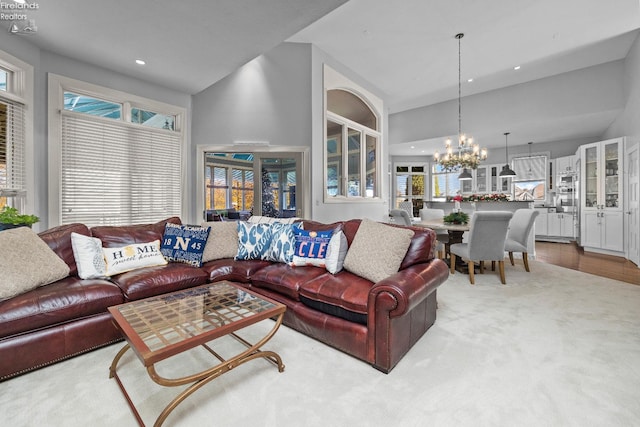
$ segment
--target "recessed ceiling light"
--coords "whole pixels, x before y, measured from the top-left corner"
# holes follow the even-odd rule
[[[519,66],[515,66],[514,69],[514,70],[518,70],[522,67],[518,65]]]
[[[416,147],[412,145],[412,146],[409,147],[412,149],[414,149]]]
[[[141,59],[137,59],[135,60],[136,64],[140,65],[144,65],[147,63],[143,60]]]
[[[466,81],[470,83],[473,82],[474,79],[472,78],[470,78]]]

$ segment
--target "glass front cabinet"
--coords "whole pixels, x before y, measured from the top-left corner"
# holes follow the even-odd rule
[[[581,243],[583,247],[619,252],[624,251],[623,214],[623,161],[624,137],[581,146],[580,151],[583,166],[580,171]]]

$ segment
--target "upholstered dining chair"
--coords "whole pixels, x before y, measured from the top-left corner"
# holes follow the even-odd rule
[[[449,240],[449,235],[447,230],[436,230],[437,243],[436,244],[436,250],[440,259],[445,259],[445,245]],[[419,211],[421,221],[438,220],[442,220],[445,214],[443,209],[424,208]]]
[[[528,273],[530,270],[528,260],[528,252],[527,243],[536,218],[539,213],[536,209],[519,209],[515,211],[509,223],[509,227],[505,243],[505,249],[508,253],[511,265],[515,265],[514,262],[513,252],[521,252],[525,269]]]
[[[409,215],[406,210],[400,209],[393,209],[389,211],[389,216],[393,219],[394,223],[401,225],[406,225],[410,226],[412,225],[411,221],[411,217]]]
[[[410,201],[404,201],[399,203],[399,209],[405,210],[408,214],[410,218],[413,218],[414,217],[413,212],[413,203]]]
[[[475,285],[474,276],[474,261],[480,262],[480,272],[484,273],[484,261],[498,261],[501,283],[506,284],[504,265],[504,255],[506,238],[509,222],[513,215],[513,212],[503,211],[480,211],[475,213],[471,219],[468,235],[467,243],[457,243],[450,246],[450,270],[451,274],[455,273],[456,256],[467,261],[468,265],[470,283]]]

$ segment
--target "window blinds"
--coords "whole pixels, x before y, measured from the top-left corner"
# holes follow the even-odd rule
[[[80,222],[90,226],[101,225],[120,225],[150,223],[181,214],[181,138],[179,133],[133,125],[119,121],[62,112],[61,205],[61,224]]]
[[[521,157],[513,159],[513,168],[516,173],[516,176],[513,181],[515,182],[522,181],[538,181],[546,179],[546,172],[547,156],[532,156],[530,157]]]
[[[25,190],[25,113],[23,104],[9,102],[4,100],[0,102],[0,116],[2,119],[0,125],[0,188],[19,190]]]

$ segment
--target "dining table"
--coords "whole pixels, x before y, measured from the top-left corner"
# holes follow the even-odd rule
[[[429,228],[433,230],[446,230],[448,235],[448,242],[444,242],[445,250],[445,260],[448,264],[450,257],[450,245],[457,243],[462,243],[464,233],[470,230],[470,223],[452,223],[446,222],[442,219],[431,219],[427,220],[423,220],[415,222],[411,225],[420,227]],[[465,268],[459,269],[458,266],[462,267],[466,267],[466,265],[458,264],[455,269],[468,274]]]

